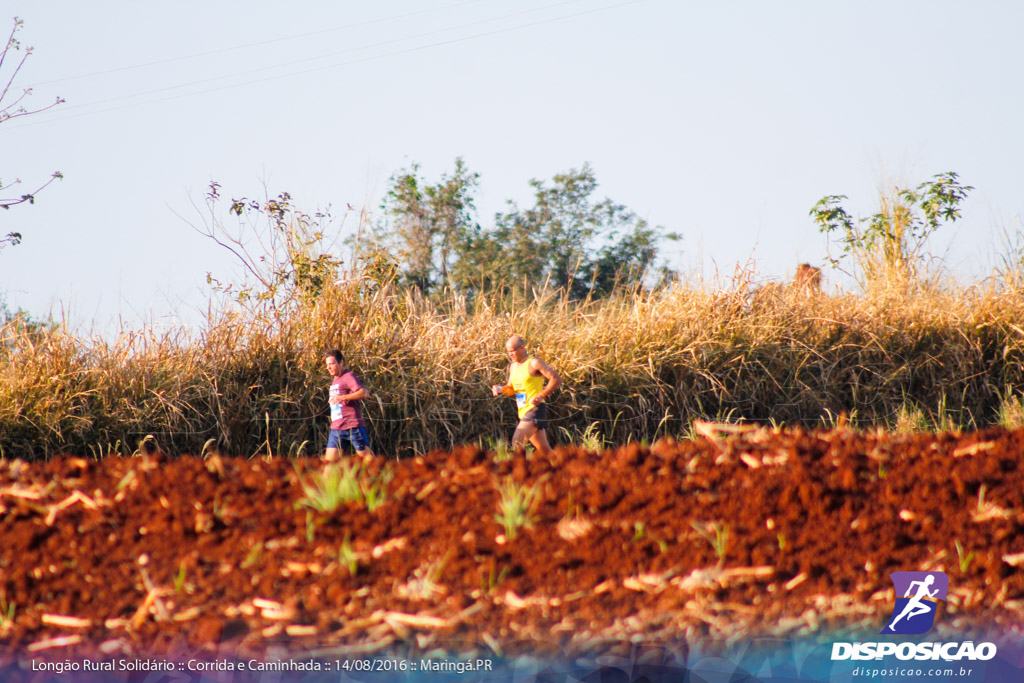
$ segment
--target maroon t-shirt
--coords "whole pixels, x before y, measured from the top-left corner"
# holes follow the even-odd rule
[[[334,403],[330,404],[331,420],[330,429],[348,429],[365,426],[362,415],[361,406],[361,401],[355,400],[338,404]],[[364,387],[356,376],[349,370],[345,370],[341,376],[334,378],[330,386],[329,393],[330,398],[337,396],[353,393]]]

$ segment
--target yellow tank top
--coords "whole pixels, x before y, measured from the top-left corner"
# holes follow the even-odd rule
[[[530,356],[513,369],[510,375],[511,384],[514,388],[518,411],[518,415],[521,419],[525,414],[535,407],[529,401],[541,393],[545,383],[545,379],[542,375],[532,376],[529,372],[529,362],[534,357]]]

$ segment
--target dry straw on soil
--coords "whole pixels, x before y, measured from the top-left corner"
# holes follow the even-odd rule
[[[471,305],[456,296],[440,302],[386,286],[330,286],[314,299],[286,307],[214,312],[199,336],[182,331],[159,334],[152,329],[130,330],[111,340],[78,337],[61,326],[45,330],[16,319],[0,329],[0,446],[3,456],[36,458],[59,452],[99,456],[113,451],[131,453],[147,433],[168,453],[199,452],[215,446],[232,455],[314,453],[324,448],[327,380],[322,352],[339,347],[373,395],[364,403],[376,452],[398,455],[506,436],[514,420],[510,401],[490,398],[489,386],[503,379],[507,362],[501,349],[509,333],[521,333],[531,349],[559,370],[567,384],[553,402],[552,435],[556,441],[596,432],[612,442],[687,434],[694,418],[815,424],[844,415],[854,422],[923,427],[979,427],[1020,413],[1016,394],[1024,385],[1024,289],[1000,281],[970,288],[876,283],[861,293],[824,294],[791,287],[752,288],[748,277],[721,289],[691,284],[656,293],[634,293],[594,302],[573,302],[549,292],[517,298],[481,297]]]

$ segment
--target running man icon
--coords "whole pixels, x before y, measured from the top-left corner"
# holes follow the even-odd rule
[[[912,592],[917,585],[917,592],[907,603],[902,611],[889,625],[889,630],[895,631],[895,624],[905,617],[910,619],[916,616],[930,612],[934,609],[934,605],[930,605],[922,603],[922,599],[926,597],[933,599],[938,592],[937,588],[934,592],[927,590],[934,582],[934,576],[930,574],[922,581],[916,581],[911,583],[908,590]]]
[[[937,609],[938,601],[945,599],[948,588],[948,577],[942,572],[893,572],[890,576],[896,589],[896,601],[889,624],[880,632],[884,634],[900,634],[907,635],[924,633],[932,627]]]

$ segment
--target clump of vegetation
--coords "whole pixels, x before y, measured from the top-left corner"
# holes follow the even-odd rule
[[[528,487],[523,484],[517,484],[510,477],[497,484],[499,493],[498,512],[494,517],[504,529],[506,538],[513,539],[518,535],[520,529],[532,527],[535,520],[533,513],[533,508],[536,500],[538,483]]]
[[[493,458],[495,462],[501,462],[509,460],[514,456],[514,452],[509,441],[501,438],[494,439],[488,438],[486,441],[489,450],[494,454]]]
[[[296,504],[296,508],[305,507],[312,511],[324,513],[332,512],[344,504],[353,502],[363,504],[371,512],[386,502],[386,485],[391,477],[391,470],[386,468],[376,475],[371,475],[364,467],[362,463],[354,464],[347,461],[337,463],[330,463],[320,472],[315,472],[305,476],[300,476],[300,484],[305,494]]]
[[[1012,389],[1008,387],[1003,398],[1000,403],[998,409],[998,416],[997,420],[998,424],[1009,429],[1018,429],[1024,427],[1024,396],[1018,395],[1013,393]]]
[[[905,405],[901,405],[896,413],[894,421],[890,424],[892,431],[899,433],[911,433],[926,430],[929,425],[929,420],[926,414],[919,408]]]
[[[908,433],[926,431],[932,432],[947,431],[961,431],[964,426],[949,409],[947,397],[944,393],[939,399],[937,406],[931,411],[915,406],[904,404],[899,407],[894,419],[889,425],[894,432],[901,433]]]
[[[561,428],[562,433],[568,442],[577,442],[580,446],[586,450],[600,453],[606,447],[607,443],[600,431],[601,423],[596,421],[589,425],[581,432],[574,435],[571,431],[565,428]]]

